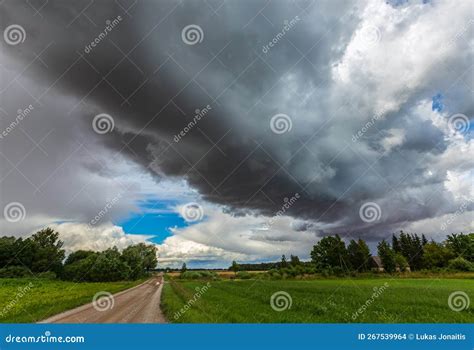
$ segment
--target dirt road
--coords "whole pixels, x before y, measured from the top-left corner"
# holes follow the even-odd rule
[[[163,280],[162,276],[157,276],[140,285],[113,295],[101,295],[96,301],[51,317],[40,322],[41,323],[167,323],[160,309],[160,299],[163,286]]]

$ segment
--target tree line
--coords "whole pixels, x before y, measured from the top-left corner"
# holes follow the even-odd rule
[[[40,277],[57,277],[64,280],[97,282],[102,281],[134,280],[145,276],[150,270],[155,268],[157,263],[155,246],[141,243],[127,247],[121,252],[115,247],[99,252],[88,250],[80,250],[73,252],[66,257],[66,253],[63,248],[63,243],[59,238],[59,233],[50,228],[46,228],[25,239],[5,236],[0,237],[0,277],[29,277],[33,276]]]
[[[297,275],[307,273],[340,274],[351,272],[365,272],[383,267],[384,271],[389,273],[397,271],[438,270],[474,271],[474,233],[466,234],[461,233],[448,235],[443,242],[428,241],[424,235],[412,234],[401,231],[398,235],[392,235],[391,244],[384,239],[377,244],[377,253],[382,266],[378,266],[371,254],[368,245],[363,239],[351,240],[347,246],[339,235],[324,237],[314,245],[310,253],[311,261],[302,263],[297,256],[290,255],[289,262],[283,254],[281,262],[252,264],[239,264],[234,261],[228,269],[235,272],[244,271],[267,270],[275,274]]]

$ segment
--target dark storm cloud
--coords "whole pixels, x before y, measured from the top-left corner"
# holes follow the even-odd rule
[[[401,224],[435,216],[453,210],[451,194],[444,191],[445,172],[428,179],[425,174],[435,156],[447,150],[443,134],[429,121],[411,117],[415,103],[430,91],[425,86],[410,90],[416,101],[405,100],[400,109],[392,112],[357,143],[352,143],[351,138],[376,109],[362,92],[373,84],[370,77],[356,90],[334,87],[332,73],[336,62],[340,61],[360,21],[361,10],[345,1],[312,3],[303,1],[266,3],[262,1],[222,3],[200,2],[148,1],[135,3],[77,1],[73,2],[49,1],[36,17],[27,2],[5,1],[1,6],[2,23],[20,23],[26,29],[27,39],[22,45],[10,46],[2,42],[2,49],[22,66],[31,62],[25,73],[43,87],[58,90],[75,101],[65,113],[79,113],[84,127],[89,129],[95,114],[106,113],[114,117],[114,132],[100,136],[103,144],[126,155],[158,177],[183,177],[209,201],[221,204],[236,212],[250,210],[273,216],[281,207],[284,199],[299,193],[302,197],[287,212],[294,216],[317,224],[299,225],[298,230],[317,229],[318,224],[332,224],[326,232],[345,231],[384,234]],[[378,203],[384,213],[379,221],[369,224],[360,220],[359,209],[362,204],[370,201]],[[279,112],[289,115],[292,121],[291,131],[280,135],[271,132],[270,118]],[[181,38],[181,30],[189,24],[200,25],[204,35],[200,44],[188,45]],[[390,129],[404,129],[404,142],[385,154],[380,143],[390,135]],[[285,22],[297,17],[298,21],[267,53],[262,50],[283,28]],[[122,19],[95,47],[84,50],[105,28],[105,20]],[[174,138],[209,104],[211,110],[176,143]],[[34,59],[41,52],[41,60]]]

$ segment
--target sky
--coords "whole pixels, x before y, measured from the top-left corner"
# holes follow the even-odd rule
[[[157,246],[159,266],[227,267],[233,259],[242,262],[274,261],[284,254],[308,259],[312,247],[322,236],[338,234],[345,240],[364,238],[375,253],[376,243],[403,229],[440,241],[453,232],[471,232],[474,226],[473,55],[474,8],[470,1],[403,0],[331,1],[301,0],[274,1],[174,0],[45,2],[5,0],[0,3],[0,77],[0,222],[1,234],[25,237],[48,225],[59,232],[67,252],[82,249],[102,250],[115,245],[120,249],[144,241]]]

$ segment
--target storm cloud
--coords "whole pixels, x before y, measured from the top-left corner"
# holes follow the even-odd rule
[[[473,36],[472,5],[466,1],[411,1],[399,5],[377,0],[356,2],[340,1],[188,1],[117,1],[31,2],[5,0],[1,5],[2,29],[11,24],[20,24],[26,32],[26,41],[14,46],[2,40],[2,107],[10,117],[28,100],[34,105],[39,125],[54,124],[56,136],[50,140],[52,148],[72,147],[70,140],[81,139],[98,158],[105,147],[117,158],[103,159],[103,163],[135,164],[158,182],[164,179],[184,180],[201,195],[202,201],[217,204],[236,217],[246,215],[275,216],[288,199],[298,193],[299,199],[284,212],[298,221],[296,232],[356,234],[372,241],[402,227],[419,227],[413,223],[454,213],[467,200],[466,213],[472,210],[473,143],[468,125],[461,130],[453,129],[452,115],[461,114],[469,125],[473,110],[472,50]],[[114,126],[112,131],[100,135],[92,128],[95,116],[104,113],[112,117]],[[1,149],[14,164],[23,156],[12,137],[1,141]],[[13,179],[9,188],[2,184],[4,205],[20,196]],[[49,196],[44,206],[34,208],[38,216],[49,216],[58,202]],[[92,173],[100,174],[104,170],[86,155],[82,159]],[[432,109],[432,97],[441,93],[444,102],[442,110]],[[367,204],[377,211],[373,220],[361,211]],[[26,93],[16,82],[27,79]]]

